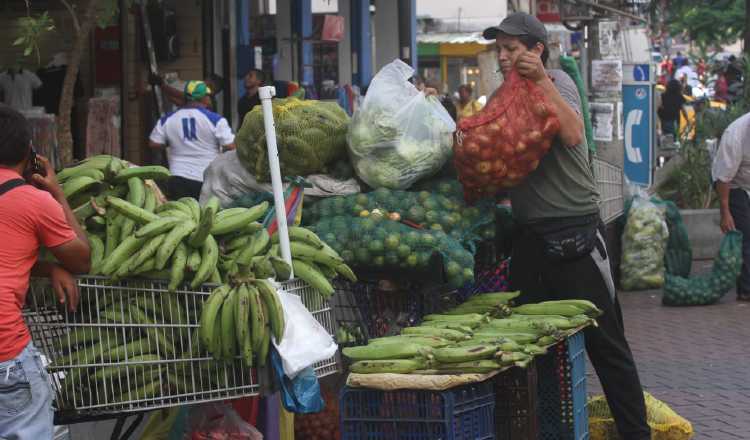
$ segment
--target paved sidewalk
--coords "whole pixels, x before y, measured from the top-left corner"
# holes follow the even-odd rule
[[[627,336],[637,362],[642,383],[645,389],[671,406],[674,410],[693,424],[696,440],[709,439],[733,440],[750,438],[750,303],[736,302],[734,292],[729,292],[718,305],[693,307],[665,307],[661,305],[661,291],[620,293]],[[601,393],[599,381],[589,364],[588,390],[590,394]]]

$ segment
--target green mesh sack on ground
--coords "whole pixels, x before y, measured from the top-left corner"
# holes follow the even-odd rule
[[[273,100],[273,112],[282,176],[306,176],[312,174],[328,172],[328,165],[346,155],[346,135],[349,119],[345,111],[335,103],[310,100],[300,100],[295,98]],[[238,156],[244,167],[260,181],[265,182],[270,181],[269,168],[262,107],[257,106],[247,114],[236,137]]]
[[[692,247],[690,243],[687,230],[679,210],[675,203],[671,201],[665,201],[654,198],[650,199],[657,205],[663,204],[666,209],[666,218],[669,235],[665,252],[665,270],[667,274],[676,276],[685,277],[689,276],[692,263]]]
[[[411,270],[428,268],[434,255],[442,255],[443,269],[449,284],[457,288],[474,281],[474,256],[458,242],[442,231],[417,229],[379,215],[371,215],[367,217],[358,217],[338,215],[321,219],[308,227],[319,235],[321,239],[338,252],[347,264],[355,268],[359,267],[369,269],[392,269],[399,272]]]
[[[712,269],[709,273],[687,278],[667,274],[664,285],[662,303],[671,306],[700,305],[709,305],[717,302],[730,290],[736,285],[736,280],[739,275],[742,264],[742,234],[736,230],[726,234],[721,243],[719,252],[714,261]]]
[[[494,234],[494,215],[491,202],[469,206],[465,204],[460,183],[455,180],[434,181],[433,190],[416,192],[381,188],[371,192],[353,195],[332,197],[321,200],[305,210],[303,221],[308,225],[333,216],[355,216],[368,215],[376,210],[384,215],[407,222],[425,229],[444,232],[473,252],[473,244],[480,240],[491,238]]]
[[[625,290],[643,290],[663,287],[664,279],[664,256],[669,233],[665,219],[665,207],[656,205],[648,199],[640,197],[635,197],[629,210],[622,240],[621,277],[621,287]]]

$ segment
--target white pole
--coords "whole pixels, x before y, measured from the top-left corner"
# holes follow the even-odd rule
[[[270,86],[259,87],[259,94],[262,107],[268,152],[268,156],[275,207],[276,221],[277,219],[280,248],[282,257],[290,266],[292,262],[288,232],[287,217],[283,192],[283,186],[281,178],[280,166],[272,107],[271,99],[275,96],[275,88]]]

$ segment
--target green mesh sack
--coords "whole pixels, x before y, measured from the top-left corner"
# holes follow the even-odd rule
[[[665,253],[665,270],[667,274],[685,277],[689,276],[692,263],[692,247],[690,243],[687,230],[679,210],[675,203],[671,201],[665,201],[653,198],[652,199],[657,205],[662,204],[666,209],[666,219],[669,232],[669,236]]]
[[[335,103],[310,100],[301,100],[294,98],[272,100],[281,171],[282,175],[295,176],[306,176],[312,174],[326,172],[328,166],[346,154],[346,135],[349,119],[345,111]],[[263,118],[262,107],[257,106],[247,114],[236,137],[238,156],[244,167],[261,182],[270,182],[270,176]]]
[[[356,217],[345,215],[339,215],[320,219],[308,227],[319,235],[321,239],[338,252],[348,265],[357,268],[392,270],[400,272],[418,269],[428,269],[434,255],[442,255],[443,269],[449,284],[457,288],[474,281],[474,256],[458,242],[442,231],[417,229],[378,214],[367,217]]]
[[[454,180],[434,181],[433,191],[422,191],[416,192],[383,188],[367,193],[332,197],[321,200],[305,210],[303,220],[304,224],[313,224],[323,219],[335,216],[355,216],[368,215],[376,210],[387,216],[410,223],[421,228],[444,232],[473,252],[473,247],[477,241],[494,236],[494,215],[491,202],[469,206],[465,204],[460,183]]]
[[[734,287],[742,265],[742,234],[737,231],[731,231],[723,238],[718,255],[715,259],[711,272],[704,274],[687,278],[666,274],[662,301],[664,305],[674,306],[697,305],[706,305],[716,303],[725,294]]]
[[[593,131],[593,127],[590,114],[588,98],[580,71],[575,58],[563,55],[559,59],[562,70],[569,75],[576,85],[579,93],[581,104],[581,109],[583,117],[586,140],[590,152],[595,153],[596,151],[596,143],[594,140]]]
[[[658,288],[662,287],[664,282],[664,257],[668,236],[668,230],[665,218],[665,207],[656,205],[647,198],[635,197],[627,215],[627,222],[624,229],[622,242],[621,275],[621,287],[625,290],[640,290]]]

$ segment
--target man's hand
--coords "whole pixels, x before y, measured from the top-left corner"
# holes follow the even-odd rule
[[[61,187],[58,183],[54,169],[47,158],[37,154],[37,159],[46,172],[46,175],[42,175],[37,173],[32,174],[30,182],[39,188],[47,191],[56,199],[64,198],[64,194]]]
[[[57,265],[53,265],[50,272],[50,278],[52,286],[60,303],[65,305],[67,302],[67,307],[70,312],[74,312],[78,306],[79,298],[79,294],[75,280],[71,273],[67,271],[63,268]]]
[[[531,51],[528,50],[519,56],[516,62],[516,68],[521,76],[535,82],[540,82],[546,78],[546,71],[542,62],[541,56]]]
[[[721,232],[725,233],[736,230],[736,226],[735,225],[734,220],[731,214],[728,210],[721,210],[721,218],[720,222]]]

